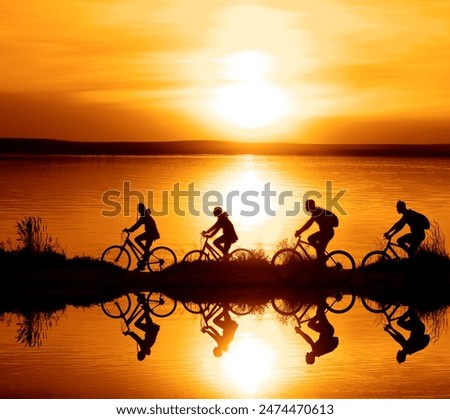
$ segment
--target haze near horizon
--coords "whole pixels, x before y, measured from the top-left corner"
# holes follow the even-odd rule
[[[211,2],[204,0],[147,3],[141,0],[102,2],[90,0],[71,0],[58,3],[38,0],[26,5],[2,1],[0,53],[4,64],[0,71],[0,137],[51,138],[67,140],[108,141],[226,140],[260,142],[341,143],[449,143],[450,90],[445,88],[450,67],[450,55],[448,51],[450,4],[434,1],[427,2],[409,1],[368,3],[363,1],[333,0],[318,4],[300,1]]]

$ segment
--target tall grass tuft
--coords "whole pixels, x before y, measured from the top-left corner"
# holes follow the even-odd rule
[[[18,237],[18,241],[20,245],[18,250],[25,253],[34,254],[38,254],[63,253],[59,243],[51,237],[51,236],[47,231],[47,226],[43,224],[41,217],[26,217],[15,224],[16,226]]]
[[[440,227],[437,222],[433,222],[427,232],[425,241],[422,244],[419,250],[419,254],[421,252],[431,253],[439,256],[443,258],[449,258],[446,248],[445,237]]]

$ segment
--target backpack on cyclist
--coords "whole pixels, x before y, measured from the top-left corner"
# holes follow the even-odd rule
[[[424,215],[413,210],[410,210],[411,216],[412,214],[413,225],[415,228],[422,229],[426,230],[430,228],[430,223],[427,217]]]
[[[339,220],[337,216],[332,212],[327,210],[325,210],[325,215],[329,221],[329,225],[333,227],[338,227],[339,225]]]

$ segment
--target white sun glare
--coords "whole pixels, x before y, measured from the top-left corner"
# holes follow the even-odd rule
[[[258,50],[246,50],[237,52],[226,57],[221,60],[225,68],[223,74],[227,82],[216,89],[214,103],[216,111],[225,120],[236,126],[248,129],[266,127],[279,122],[289,109],[288,94],[270,79],[271,67],[271,59],[268,54]]]

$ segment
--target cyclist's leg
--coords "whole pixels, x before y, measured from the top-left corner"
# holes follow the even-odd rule
[[[413,237],[412,233],[408,233],[404,235],[397,239],[397,244],[409,255],[410,255],[411,249],[411,242],[413,241]]]
[[[319,262],[325,262],[326,257],[325,256],[325,250],[328,244],[334,235],[334,230],[326,231],[321,231],[312,234],[308,237],[308,241],[315,249],[317,254],[317,258]]]
[[[317,250],[317,246],[319,245],[320,239],[320,233],[321,233],[320,231],[312,234],[307,238],[308,243]]]
[[[226,252],[225,248],[226,244],[226,239],[224,235],[222,235],[214,240],[213,243],[215,247],[219,249],[224,255]],[[228,250],[229,248],[231,246],[228,246]]]
[[[143,250],[143,254],[142,261],[145,265],[148,259],[150,251],[150,248],[153,242],[153,240],[150,234],[146,232],[143,233],[135,237],[135,241],[138,246]]]
[[[232,242],[228,240],[224,242],[223,247],[223,251],[224,255],[228,255],[229,250],[232,244]]]
[[[134,325],[139,329],[145,332],[148,330],[150,324],[154,323],[153,322],[150,316],[149,311],[149,310],[144,308],[144,313],[135,321]]]
[[[419,232],[417,233],[411,233],[412,238],[411,236],[409,251],[409,253],[408,251],[409,257],[415,256],[414,255],[425,238],[425,232]]]
[[[332,227],[331,229],[322,231],[319,233],[322,233],[320,237],[320,241],[319,248],[318,252],[320,251],[320,258],[318,253],[318,257],[319,261],[324,263],[326,262],[326,258],[325,251],[329,243],[334,236],[334,230]]]

